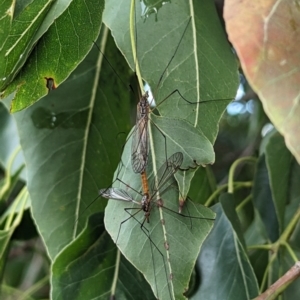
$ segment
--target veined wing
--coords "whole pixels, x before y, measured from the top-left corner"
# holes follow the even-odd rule
[[[121,189],[117,188],[109,188],[105,189],[101,189],[99,192],[99,195],[105,198],[110,199],[124,201],[128,202],[132,202],[136,204],[140,205],[140,203],[136,201],[125,191]]]
[[[131,160],[133,171],[136,173],[141,173],[145,171],[147,164],[149,152],[149,148],[148,125],[148,113],[149,107],[148,103],[141,106],[141,100],[137,106],[137,115],[135,128],[132,139],[131,156]]]
[[[152,186],[152,194],[157,192],[158,190],[161,194],[170,184],[172,184],[171,180],[173,175],[174,175],[181,165],[183,161],[183,154],[180,152],[176,152],[169,157],[166,162],[162,165],[158,171],[156,176],[154,176]]]

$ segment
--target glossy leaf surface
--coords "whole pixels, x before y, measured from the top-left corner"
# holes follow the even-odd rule
[[[224,10],[224,17],[226,21],[226,28],[230,39],[238,54],[244,72],[248,80],[252,87],[259,96],[263,104],[265,112],[281,134],[285,137],[285,141],[289,149],[300,163],[300,143],[298,129],[300,125],[299,116],[300,111],[299,98],[300,89],[298,84],[300,76],[299,68],[300,58],[298,47],[300,40],[299,36],[300,20],[300,12],[298,3],[287,1],[257,1],[253,3],[246,1],[241,1],[231,0],[226,2]]]
[[[101,22],[101,18],[104,7],[103,1],[97,0],[87,2],[77,1],[72,1],[70,5],[53,23],[48,30],[38,42],[22,70],[11,85],[6,89],[6,96],[17,89],[16,95],[12,105],[12,111],[17,111],[31,105],[39,99],[47,94],[48,90],[46,86],[46,78],[53,78],[56,86],[57,86],[67,78],[74,69],[83,59],[91,48],[99,33]],[[89,23],[85,22],[89,19]]]
[[[1,46],[0,51],[0,71],[1,69],[0,78],[0,90],[3,91],[9,85],[25,62],[32,49],[34,42],[34,38],[36,34],[43,22],[54,1],[52,0],[44,0],[40,1],[34,1],[31,3],[15,17],[15,4],[11,1],[6,1],[2,4],[0,14],[1,15],[0,22],[2,29],[0,37],[0,42]]]

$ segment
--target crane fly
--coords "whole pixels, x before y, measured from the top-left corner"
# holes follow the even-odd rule
[[[105,198],[118,201],[109,201],[108,207],[111,202],[115,203],[119,201],[124,203],[132,203],[134,207],[117,208],[121,205],[116,205],[113,210],[106,208],[105,218],[109,218],[115,228],[113,235],[110,226],[106,223],[107,229],[116,243],[127,259],[132,261],[126,252],[130,246],[134,248],[139,252],[147,253],[144,259],[149,259],[151,256],[154,276],[150,274],[146,279],[152,283],[152,289],[158,298],[160,292],[168,296],[159,299],[175,299],[174,296],[178,281],[180,281],[180,269],[175,259],[174,254],[181,245],[178,245],[180,238],[175,236],[177,232],[190,239],[196,239],[193,232],[194,222],[198,223],[196,227],[204,225],[204,235],[207,235],[212,222],[214,218],[213,214],[206,208],[200,208],[204,210],[204,215],[196,210],[191,202],[192,208],[196,215],[179,214],[176,210],[176,204],[172,206],[172,202],[174,202],[174,195],[179,191],[174,187],[175,180],[173,176],[180,167],[183,160],[183,156],[181,152],[176,152],[168,158],[156,173],[156,175],[149,178],[149,184],[151,188],[151,193],[146,194],[142,191],[141,193],[120,180],[121,184],[129,188],[136,193],[137,197],[132,196],[132,193],[120,187],[114,187],[100,190],[99,194]],[[116,215],[117,211],[122,211],[126,213],[128,217],[116,225],[115,221],[119,219]],[[137,225],[143,231],[145,239],[142,243],[143,238],[142,236],[133,233],[128,236],[126,232],[133,232]],[[133,263],[145,275],[145,270]],[[139,219],[138,214],[143,211],[143,218]],[[150,248],[145,246],[147,239],[150,244]],[[125,239],[127,250],[122,247]],[[189,261],[191,270],[194,262]],[[164,288],[160,289],[163,283],[161,281],[165,283]],[[134,223],[129,224],[132,219]]]

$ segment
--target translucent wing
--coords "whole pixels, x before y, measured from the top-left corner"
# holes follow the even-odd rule
[[[137,115],[135,128],[132,139],[131,156],[132,168],[135,173],[141,173],[145,171],[147,164],[149,152],[148,124],[148,115],[149,111],[148,96],[147,92],[141,99],[137,107]]]
[[[168,160],[162,165],[158,171],[156,176],[154,176],[154,179],[152,185],[152,194],[155,190],[155,192],[159,191],[161,193],[171,184],[173,183],[172,179],[174,175],[181,165],[183,161],[183,154],[180,152],[176,152],[168,158]]]
[[[128,202],[132,202],[140,205],[140,203],[136,201],[125,191],[121,189],[117,188],[108,188],[106,189],[102,189],[99,191],[99,195],[105,198],[110,199],[124,201]]]

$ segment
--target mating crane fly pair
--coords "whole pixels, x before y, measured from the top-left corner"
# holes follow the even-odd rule
[[[144,220],[141,225],[142,226],[145,221],[149,222],[149,218],[152,207],[154,201],[153,200],[158,193],[163,194],[164,190],[171,185],[170,180],[179,168],[183,160],[183,156],[181,152],[177,152],[170,156],[170,158],[163,164],[154,177],[157,180],[153,180],[153,185],[151,189],[151,196],[148,191],[146,192],[144,191],[140,202],[136,201],[123,189],[115,188],[101,189],[99,193],[103,197],[110,199],[131,202],[140,206],[139,212],[141,210],[145,211],[145,216]],[[163,206],[161,198],[156,202],[160,202],[159,206]],[[147,186],[148,184],[148,178],[147,180]]]

